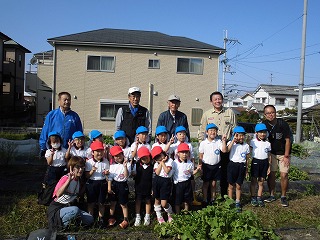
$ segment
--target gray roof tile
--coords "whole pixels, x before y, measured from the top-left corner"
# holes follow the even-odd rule
[[[131,30],[115,29],[104,28],[104,29],[90,31],[51,38],[48,39],[48,42],[53,45],[57,43],[64,44],[80,45],[84,44],[89,45],[111,45],[125,47],[154,48],[161,48],[174,50],[175,49],[181,49],[190,51],[219,52],[220,54],[224,52],[224,49],[202,42],[192,39],[184,37],[176,36],[172,36],[158,32],[154,31]]]

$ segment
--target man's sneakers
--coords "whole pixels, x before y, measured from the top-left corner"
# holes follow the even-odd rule
[[[257,200],[257,205],[260,207],[265,207],[265,206],[264,202],[261,198]]]
[[[289,207],[288,202],[286,197],[281,197],[281,205],[284,207],[288,207],[288,205]]]
[[[271,194],[266,200],[265,198],[264,202],[269,203],[270,203],[276,200],[277,199],[273,196]]]

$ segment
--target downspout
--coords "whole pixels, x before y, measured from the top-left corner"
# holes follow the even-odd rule
[[[52,93],[52,110],[55,109],[56,97],[56,46],[54,42],[53,41],[54,46],[53,55],[53,76]]]

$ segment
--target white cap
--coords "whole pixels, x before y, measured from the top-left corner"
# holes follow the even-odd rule
[[[130,89],[129,87],[128,94],[133,94],[131,93],[137,92],[141,93],[141,92],[140,88],[136,87],[131,87]]]
[[[180,102],[180,97],[176,95],[171,95],[168,97],[168,101],[174,101],[175,100]]]

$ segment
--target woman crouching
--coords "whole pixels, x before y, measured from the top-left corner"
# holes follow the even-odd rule
[[[79,224],[87,226],[91,225],[94,221],[93,216],[77,207],[72,205],[76,200],[78,195],[81,190],[81,183],[80,179],[85,169],[85,160],[82,158],[77,156],[73,156],[68,162],[69,173],[61,177],[55,188],[53,195],[54,199],[49,206],[47,211],[49,228],[52,229],[59,229],[67,227],[71,223]]]

